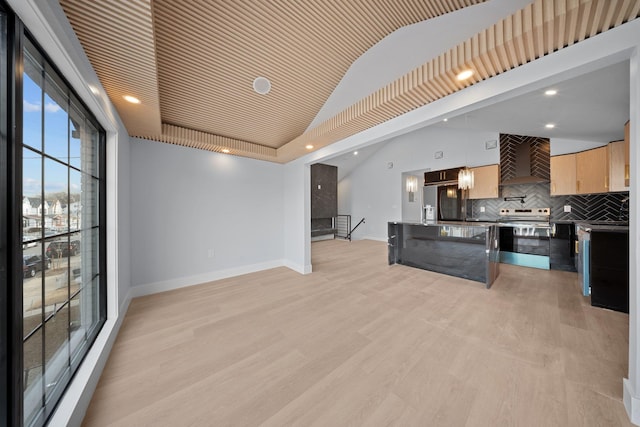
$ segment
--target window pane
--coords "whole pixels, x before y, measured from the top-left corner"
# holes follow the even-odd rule
[[[78,289],[78,285],[74,280],[74,269],[77,270],[79,265],[79,236],[75,234],[61,238],[56,238],[46,241],[46,255],[49,259],[51,264],[51,268],[45,272],[45,318],[51,316],[55,308],[67,302],[71,293]]]
[[[43,217],[41,212],[42,196],[42,156],[34,151],[25,148],[23,151],[23,197],[22,201],[23,231],[23,238],[26,243],[42,237]],[[25,244],[25,249],[34,245]]]
[[[70,309],[70,323],[69,327],[71,340],[71,361],[73,362],[77,355],[83,348],[86,340],[92,328],[97,322],[99,318],[93,303],[94,293],[93,284],[89,283],[72,299]]]
[[[99,178],[99,169],[98,165],[99,153],[100,133],[93,124],[87,120],[85,122],[86,129],[83,134],[82,153],[82,170],[87,173]]]
[[[81,229],[82,225],[82,218],[84,213],[81,209],[82,203],[81,198],[84,191],[83,184],[83,177],[81,172],[71,169],[69,178],[70,180],[70,190],[69,203],[67,211],[69,216],[70,226],[70,231],[75,231]]]
[[[86,245],[87,249],[90,250],[91,256],[86,258],[91,260],[91,279],[93,279],[100,274],[99,255],[99,228],[95,228],[91,230],[92,241],[90,245]]]
[[[55,315],[51,317],[46,321],[44,326],[45,342],[45,390],[47,397],[54,388],[59,378],[69,366],[69,352],[68,337],[69,315],[69,303],[61,307],[56,307]]]
[[[30,55],[26,52],[25,57],[23,79],[23,143],[42,152],[42,127],[43,77],[43,70],[39,63]]]
[[[44,358],[42,338],[42,329],[39,329],[23,343],[23,352],[24,368],[23,372],[24,390],[24,413],[25,425],[28,425],[41,409],[43,406],[43,362]]]
[[[95,227],[99,225],[99,211],[98,207],[99,197],[99,180],[89,175],[82,173],[84,174],[72,175],[72,188],[77,185],[75,181],[80,181],[81,191],[78,195],[77,200],[81,203],[77,204],[82,207],[82,211],[81,215],[76,214],[73,212],[79,212],[73,204],[71,210],[72,222],[79,218],[80,220],[80,225],[82,229],[87,229]]]
[[[70,111],[70,164],[86,173],[98,176],[98,161],[99,131],[91,123],[81,111],[79,102],[72,97]]]
[[[44,111],[44,149],[45,153],[60,160],[65,163],[69,162],[68,137],[68,116],[67,112],[68,104],[68,98],[66,94],[60,90],[58,86],[48,75],[45,84]]]
[[[37,246],[25,249],[23,253],[23,337],[27,337],[31,332],[41,324],[42,320],[42,293],[43,273],[52,268],[52,261],[46,257],[43,259],[41,252],[41,245],[39,241]]]
[[[45,186],[45,198],[43,210],[44,211],[45,235],[53,235],[67,233],[69,230],[68,187],[69,189],[68,178],[69,168],[52,159],[45,159],[45,170],[44,174]]]
[[[70,136],[69,157],[69,164],[79,169],[82,167],[82,143],[84,123],[85,119],[83,114],[72,104],[70,109],[69,122]]]

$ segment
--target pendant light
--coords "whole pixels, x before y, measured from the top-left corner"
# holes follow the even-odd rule
[[[467,167],[459,170],[458,179],[458,188],[465,190],[472,189],[474,186],[474,172]]]

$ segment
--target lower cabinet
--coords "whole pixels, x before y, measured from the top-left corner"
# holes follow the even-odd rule
[[[555,223],[551,225],[550,246],[550,269],[576,272],[575,261],[575,225],[572,223]]]
[[[594,228],[591,232],[590,260],[591,305],[627,313],[629,313],[629,231],[601,231]]]

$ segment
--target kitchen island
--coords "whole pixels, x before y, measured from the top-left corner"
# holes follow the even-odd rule
[[[450,275],[484,283],[488,289],[493,284],[499,273],[499,241],[498,226],[494,223],[441,222],[428,224],[404,222],[388,222],[389,264],[401,264]]]

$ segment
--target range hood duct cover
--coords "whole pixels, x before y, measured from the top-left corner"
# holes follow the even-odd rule
[[[500,134],[501,181],[501,185],[535,184],[540,183],[548,183],[550,180],[550,147],[548,139],[533,137]]]

